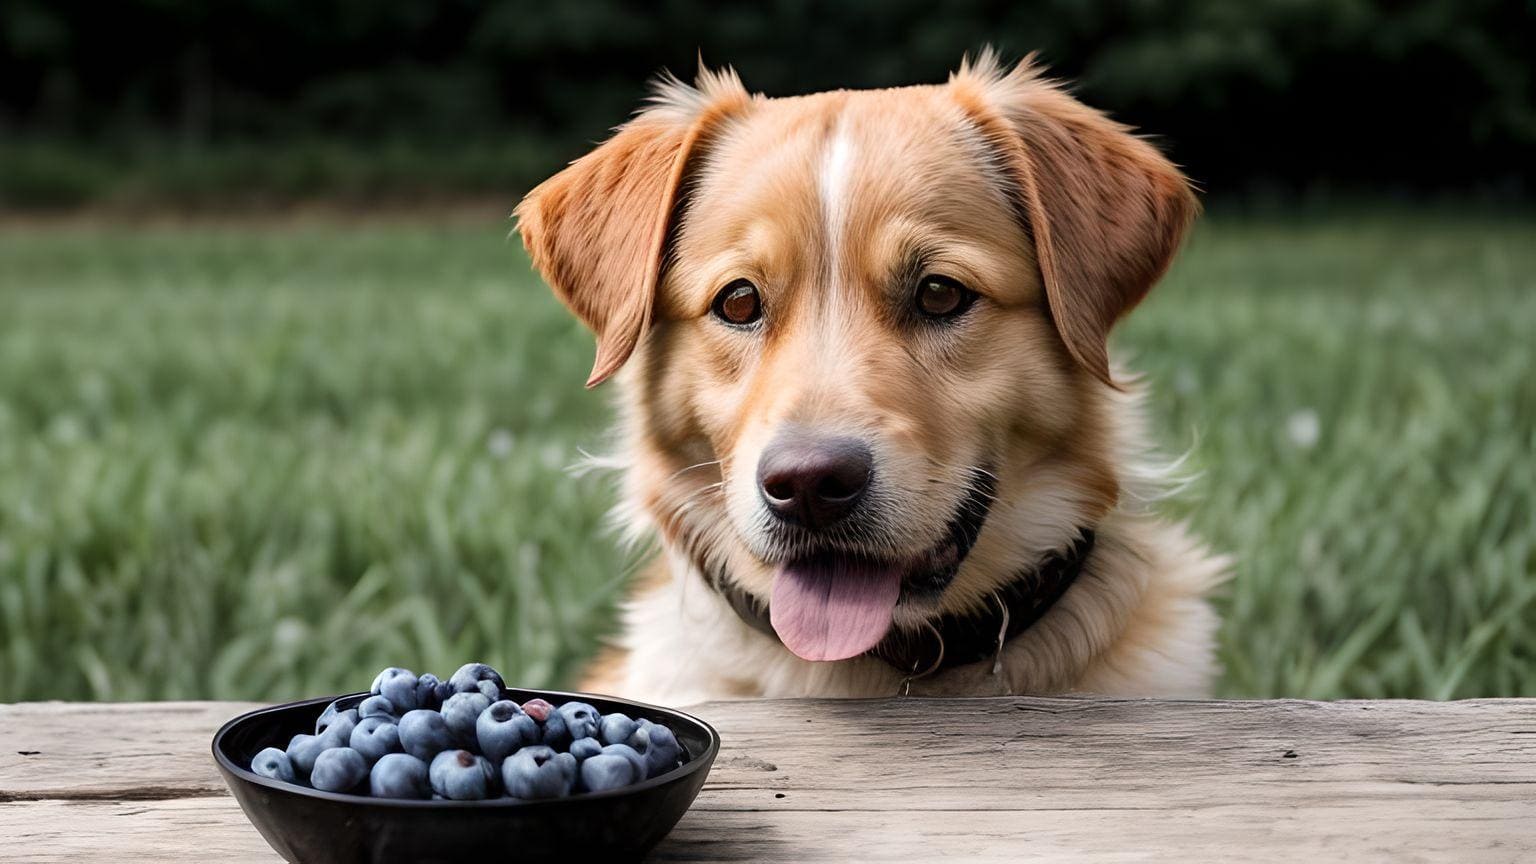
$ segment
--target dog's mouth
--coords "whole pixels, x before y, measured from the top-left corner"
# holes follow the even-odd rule
[[[796,655],[812,661],[832,661],[858,656],[875,647],[892,628],[894,610],[903,597],[935,596],[950,584],[979,536],[995,493],[995,476],[989,471],[977,469],[940,542],[914,557],[886,560],[843,551],[820,552],[782,562],[775,572],[770,608],[770,621],[781,642]]]

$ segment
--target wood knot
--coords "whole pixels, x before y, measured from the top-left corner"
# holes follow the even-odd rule
[[[777,771],[777,766],[770,762],[748,756],[735,756],[721,760],[722,764],[735,768],[767,772]]]

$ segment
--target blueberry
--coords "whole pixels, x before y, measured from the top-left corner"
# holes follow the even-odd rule
[[[494,763],[498,764],[520,748],[538,741],[541,733],[536,723],[514,701],[502,700],[492,704],[477,718],[475,726],[476,736],[481,752]]]
[[[476,726],[478,718],[492,702],[476,690],[453,694],[442,706],[440,712],[458,747],[469,748],[477,747],[477,737]]]
[[[606,745],[602,749],[601,754],[607,756],[617,756],[630,762],[635,776],[635,782],[645,779],[650,775],[646,758],[634,748],[625,744]]]
[[[398,735],[402,750],[425,763],[440,752],[454,747],[453,738],[441,713],[424,709],[408,711],[398,721]]]
[[[334,700],[327,705],[317,720],[315,726],[315,733],[318,734],[335,714],[339,711],[340,700]]]
[[[634,746],[636,737],[641,731],[647,729],[655,724],[651,720],[644,718],[637,718],[635,722],[635,728],[629,737],[629,739],[622,742]]]
[[[564,721],[552,704],[540,698],[533,698],[522,704],[523,711],[539,724],[539,743],[558,749],[564,749],[569,744],[571,737]]]
[[[316,736],[324,741],[327,748],[347,746],[351,734],[354,729],[359,718],[358,711],[354,709],[347,709],[331,716]]]
[[[502,765],[502,778],[507,794],[515,798],[528,799],[538,799],[563,797],[570,794],[574,786],[577,772],[577,763],[575,757],[568,753],[558,753],[549,747],[537,746],[525,747],[506,759]]]
[[[430,761],[428,775],[434,798],[448,798],[443,790],[445,773],[452,767],[452,760],[461,752],[465,753],[469,765],[473,764],[474,754],[467,751],[453,750],[445,750],[438,754]]]
[[[522,704],[523,711],[542,725],[555,710],[552,704],[541,698],[533,698]]]
[[[371,764],[387,754],[402,751],[397,726],[393,718],[376,716],[362,719],[354,729],[348,743],[351,749],[356,750]]]
[[[311,782],[315,789],[333,792],[344,792],[354,789],[370,775],[368,762],[362,754],[348,747],[338,747],[325,750],[316,758],[311,775]]]
[[[556,711],[548,714],[547,718],[541,725],[542,735],[539,743],[561,750],[567,749],[573,738],[563,715]]]
[[[683,754],[682,749],[673,732],[666,726],[652,723],[637,729],[630,741],[630,746],[645,757],[647,766],[647,776],[657,776],[677,766]]]
[[[583,786],[588,792],[599,792],[624,787],[638,780],[633,764],[624,757],[605,753],[589,758],[580,764],[580,775]]]
[[[479,684],[483,681],[494,682],[495,693],[486,694],[491,701],[497,701],[500,697],[500,692],[505,686],[503,679],[497,671],[488,665],[481,663],[467,663],[459,668],[449,679],[450,689],[454,692],[467,692],[480,690]]]
[[[376,717],[383,717],[395,722],[400,717],[399,712],[387,698],[381,695],[372,695],[362,701],[357,709],[359,720]]]
[[[391,798],[426,799],[431,793],[427,764],[423,761],[405,753],[391,753],[382,757],[373,767],[369,775],[370,792],[374,797]]]
[[[250,768],[252,772],[260,776],[291,783],[295,782],[295,772],[289,757],[284,751],[274,747],[268,747],[259,752],[253,759]]]
[[[490,680],[480,680],[476,686],[476,691],[485,696],[491,702],[498,701],[503,698],[503,691],[496,681]]]
[[[447,694],[447,687],[433,673],[423,673],[418,679],[416,690],[417,707],[430,709],[434,710],[440,708]]]
[[[627,743],[636,730],[637,726],[636,722],[623,713],[616,712],[602,716],[598,737],[603,744],[610,744]]]
[[[495,794],[496,771],[491,762],[466,750],[448,750],[440,753],[434,758],[429,768],[429,780],[434,794],[452,800],[479,800],[491,797]]]
[[[354,723],[359,719],[358,713],[353,709],[339,709],[340,699],[330,703],[317,720],[315,727],[315,734],[321,734],[338,716],[348,715]]]
[[[583,761],[602,752],[603,746],[597,739],[590,737],[583,737],[573,741],[568,750],[578,761]]]
[[[308,778],[318,755],[325,750],[340,745],[329,740],[333,735],[329,734],[319,736],[299,734],[292,737],[286,752],[296,776],[300,778]]]
[[[370,694],[381,694],[383,683],[388,679],[402,675],[412,675],[411,671],[400,667],[388,667],[378,673],[370,686]]]
[[[382,671],[374,680],[369,692],[387,698],[396,710],[403,713],[418,708],[417,689],[420,680],[410,670],[398,667],[389,667]]]
[[[601,714],[592,706],[586,703],[573,701],[563,704],[556,709],[556,713],[563,719],[571,740],[596,736],[602,720]]]

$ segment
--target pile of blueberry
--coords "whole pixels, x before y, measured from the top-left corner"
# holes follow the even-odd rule
[[[679,765],[686,755],[670,728],[644,719],[634,720],[622,713],[600,714],[591,704],[573,701],[557,706],[537,697],[520,704],[504,697],[502,676],[484,663],[465,664],[446,681],[391,666],[375,678],[369,696],[354,708],[341,709],[333,702],[318,719],[314,735],[295,734],[285,750],[270,746],[255,755],[250,768],[255,774],[326,791],[411,799],[477,800],[505,796],[522,799],[544,799],[620,788],[663,773]]]

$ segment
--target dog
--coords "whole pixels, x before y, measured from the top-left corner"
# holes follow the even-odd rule
[[[694,86],[664,75],[649,105],[597,147],[528,193],[513,214],[531,261],[564,304],[595,334],[598,349],[588,386],[618,378],[622,521],[656,550],[623,611],[621,636],[594,661],[584,688],[673,705],[723,698],[1092,693],[1119,696],[1207,696],[1213,686],[1217,619],[1206,598],[1229,567],[1181,525],[1158,518],[1148,506],[1167,486],[1143,432],[1137,386],[1108,357],[1109,330],[1161,279],[1199,207],[1185,176],[1153,147],[1048,80],[1030,59],[1010,68],[989,51],[963,62],[945,84],[774,98],[748,93],[734,72],[701,70]]]

